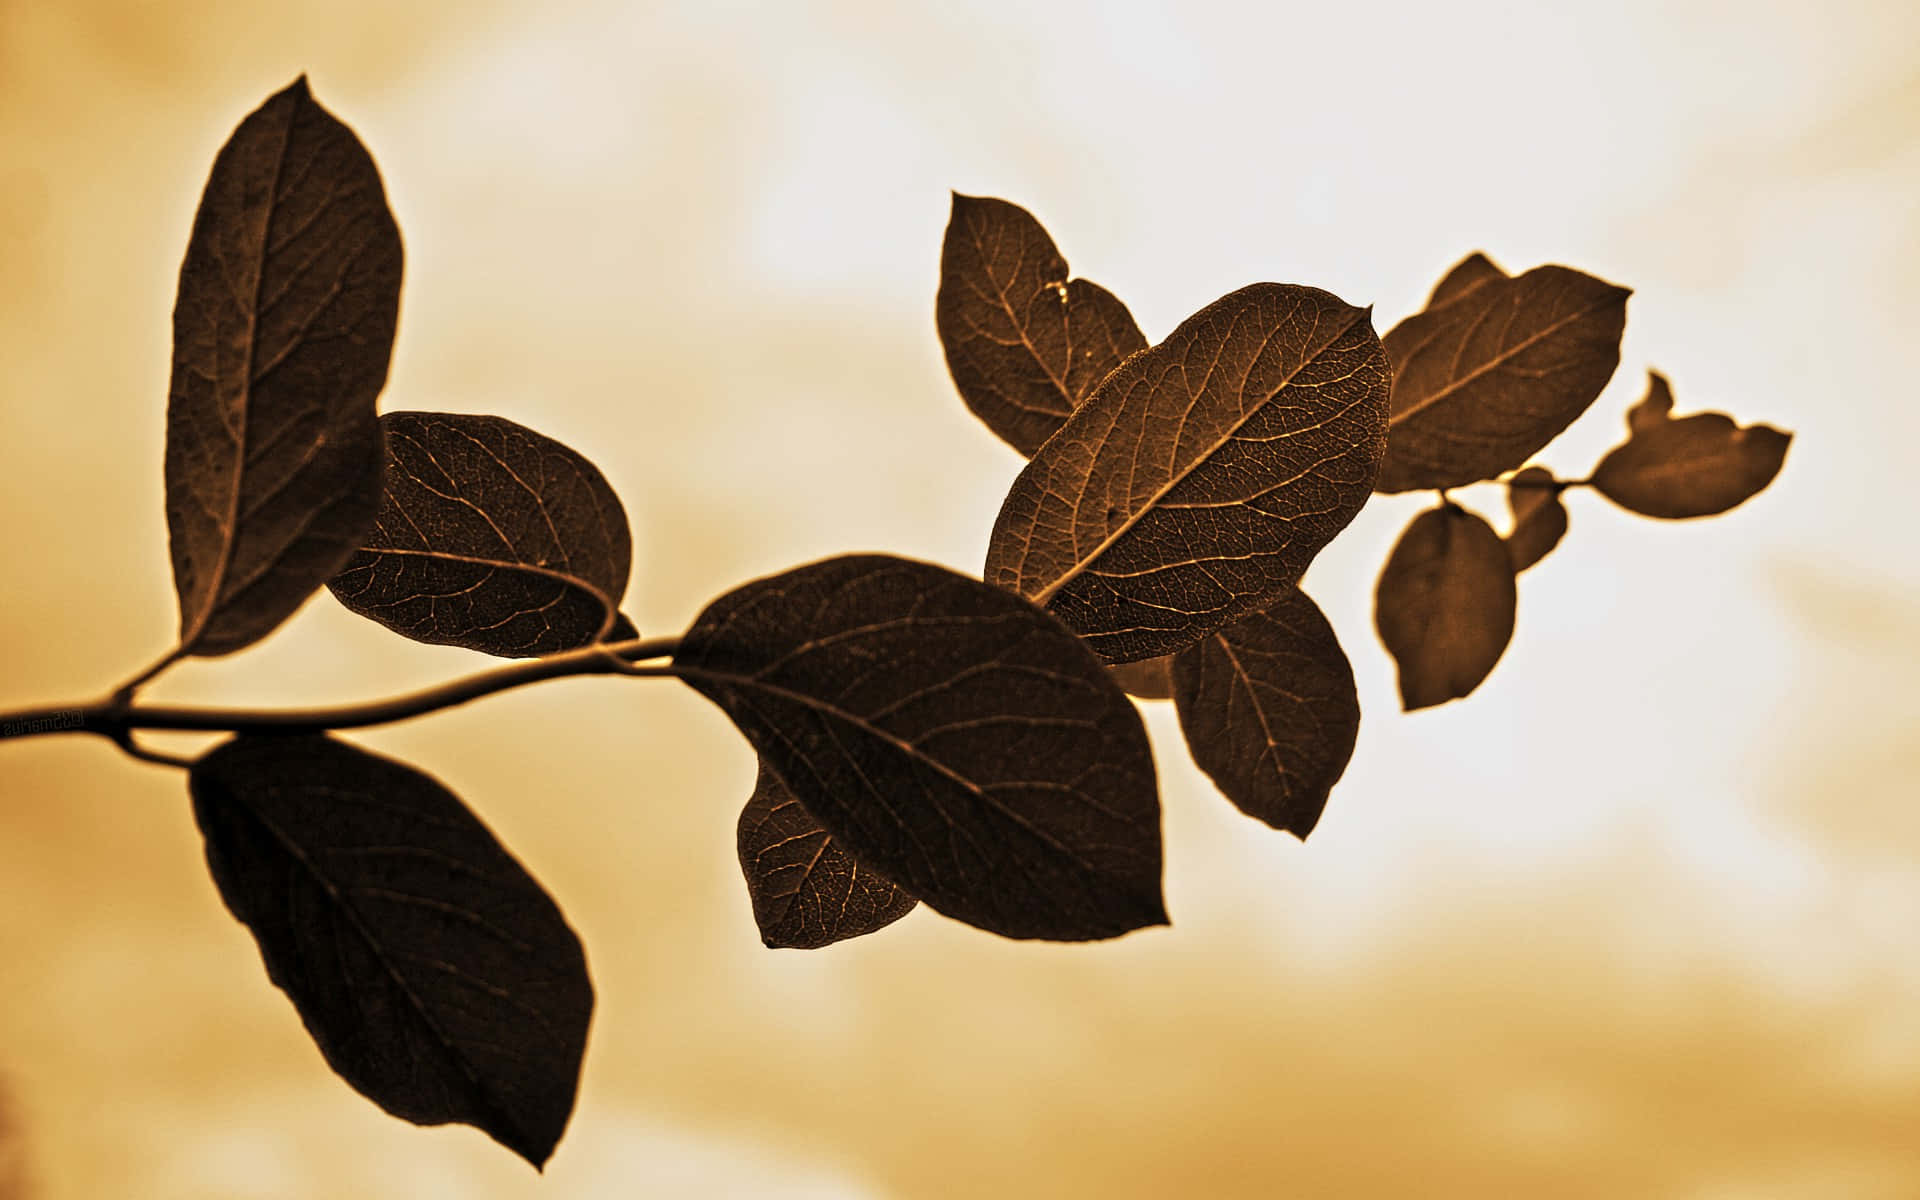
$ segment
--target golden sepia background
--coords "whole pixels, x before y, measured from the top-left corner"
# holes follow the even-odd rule
[[[1260,279],[1316,284],[1398,321],[1457,257],[1480,247],[1511,270],[1560,261],[1634,287],[1620,374],[1545,460],[1578,476],[1617,438],[1650,364],[1672,376],[1680,409],[1715,408],[1798,432],[1779,482],[1723,519],[1653,523],[1576,492],[1568,541],[1522,580],[1517,639],[1470,700],[1405,717],[1371,624],[1371,580],[1419,498],[1378,499],[1308,576],[1352,656],[1366,714],[1354,763],[1306,846],[1234,813],[1189,763],[1166,705],[1149,714],[1161,771],[1172,927],[1089,947],[1009,943],[930,914],[816,955],[760,947],[731,849],[753,757],[715,708],[671,681],[567,680],[353,738],[430,770],[464,796],[559,899],[585,942],[600,996],[576,1118],[544,1177],[468,1128],[415,1129],[387,1117],[331,1076],[209,883],[179,774],[70,736],[0,745],[0,1195],[7,1200],[524,1197],[1553,1197],[1800,1200],[1920,1196],[1920,540],[1914,536],[1920,257],[1920,13],[1910,0],[1382,4],[476,3],[0,0],[0,709],[95,696],[161,652],[175,629],[159,480],[174,277],[207,167],[238,119],[301,72],[381,164],[409,260],[387,407],[498,412],[582,448],[623,494],[637,532],[630,610],[647,634],[672,633],[734,583],[836,552],[882,549],[976,571],[1015,457],[960,407],[941,362],[931,311],[950,188],[1032,208],[1078,271],[1125,297],[1151,339],[1221,293]],[[423,685],[485,663],[467,652],[408,644],[320,597],[254,652],[176,667],[149,694],[172,702],[343,702]]]

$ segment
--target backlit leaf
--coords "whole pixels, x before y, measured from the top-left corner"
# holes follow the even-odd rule
[[[1540,467],[1530,467],[1517,473],[1508,483],[1508,501],[1514,527],[1505,539],[1513,569],[1517,573],[1535,564],[1555,547],[1568,529],[1568,516],[1552,473]]]
[[[1157,346],[1122,363],[1035,456],[1012,486],[994,528],[985,569],[986,580],[1040,603],[1078,633],[1108,662],[1126,662],[1174,653],[1294,585],[1317,552],[1350,521],[1369,496],[1384,443],[1389,372],[1367,312],[1317,288],[1267,283],[1241,289],[1201,309]]]
[[[374,162],[350,130],[313,101],[303,76],[247,117],[219,152],[201,200],[179,277],[165,453],[165,489],[171,556],[181,612],[179,653],[214,657],[246,647],[277,627],[352,556],[372,522],[379,499],[383,449],[374,405],[387,375],[402,276],[402,247]]]
[[[1397,663],[1402,706],[1409,712],[1467,695],[1485,679],[1512,638],[1516,601],[1513,567],[1506,544],[1481,517],[1451,504],[1420,513],[1402,534],[1383,569],[1376,591],[1376,625],[1381,639]]]
[[[538,1166],[549,1157],[571,1115],[594,997],[582,948],[554,902],[457,797],[428,775],[323,735],[237,737],[192,765],[190,789],[212,876],[228,908],[253,934],[272,982],[286,993],[333,1071],[388,1112],[416,1124],[468,1123]]]
[[[585,645],[612,632],[629,578],[631,550],[627,518],[619,500],[596,467],[578,453],[550,438],[500,417],[468,414],[397,412],[382,417],[389,457],[377,520],[360,551],[328,585],[341,604],[416,641],[456,645],[508,657],[533,656]]]
[[[616,613],[612,628],[599,640],[610,642],[619,642],[637,639],[640,635],[633,621],[624,613]]]
[[[1455,265],[1436,286],[1429,298],[1427,309],[1437,308],[1460,298],[1481,284],[1491,280],[1508,278],[1505,272],[1481,252],[1474,252]]]
[[[1709,516],[1730,510],[1764,489],[1781,470],[1792,434],[1763,425],[1740,427],[1728,415],[1708,411],[1675,418],[1668,416],[1672,401],[1664,379],[1655,374],[1648,399],[1629,413],[1632,433],[1626,442],[1607,453],[1592,475],[1592,487],[1617,504],[1646,516],[1675,519]]]
[[[1158,700],[1171,699],[1173,695],[1172,668],[1173,655],[1109,665],[1108,673],[1128,694],[1141,699]]]
[[[1669,380],[1657,371],[1648,370],[1649,380],[1647,393],[1640,402],[1630,408],[1627,415],[1629,432],[1636,433],[1662,425],[1670,418],[1674,403]]]
[[[1050,616],[1017,596],[930,564],[877,555],[831,558],[742,586],[712,602],[683,638],[672,667],[686,682],[722,708],[801,803],[846,851],[947,916],[1011,937],[1089,941],[1164,922],[1159,805],[1150,750],[1138,712],[1084,644]]]
[[[936,302],[936,325],[953,380],[964,401],[993,431],[1025,455],[1032,455],[1115,366],[1148,344],[1123,303],[1105,289],[1084,279],[1069,279],[1067,264],[1041,225],[1025,209],[1003,200],[955,195],[942,251],[941,276]]]
[[[1376,487],[1383,492],[1452,487],[1494,477],[1520,466],[1568,426],[1599,395],[1617,365],[1628,290],[1561,266],[1542,266],[1514,278],[1486,279],[1451,303],[1411,316],[1383,338],[1394,372],[1388,446]]]
[[[917,904],[912,896],[847,853],[763,763],[752,795],[740,816],[737,838],[738,852],[757,924],[767,947],[813,949],[876,931],[908,914]]]
[[[1248,815],[1304,839],[1319,820],[1331,790],[1345,770],[1356,742],[1360,711],[1352,670],[1333,629],[1312,599],[1296,587],[1262,611],[1248,614],[1174,656],[1175,706],[1193,758],[1228,799]]]

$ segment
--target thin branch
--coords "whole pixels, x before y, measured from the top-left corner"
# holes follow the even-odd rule
[[[122,692],[91,704],[44,707],[0,714],[0,740],[66,732],[90,733],[106,737],[131,753],[129,732],[136,729],[219,731],[265,733],[358,728],[394,722],[460,705],[478,698],[550,678],[599,674],[669,674],[669,670],[634,667],[635,662],[671,657],[680,645],[677,636],[595,644],[489,670],[412,693],[375,701],[330,707],[272,710],[134,705]],[[166,761],[142,751],[151,761]]]
[[[1571,488],[1589,486],[1591,482],[1590,478],[1572,479],[1549,478],[1544,480],[1520,479],[1511,475],[1492,480],[1482,481],[1519,489],[1551,489],[1557,493]]]

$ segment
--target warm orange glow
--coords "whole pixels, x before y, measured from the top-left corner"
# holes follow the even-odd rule
[[[1151,339],[1226,290],[1264,279],[1320,285],[1392,324],[1463,254],[1481,247],[1510,270],[1559,261],[1632,286],[1622,367],[1605,396],[1545,457],[1576,476],[1617,440],[1650,364],[1671,377],[1679,411],[1714,408],[1797,431],[1779,481],[1723,519],[1647,522],[1576,492],[1566,542],[1520,580],[1516,641],[1470,699],[1404,717],[1369,617],[1373,577],[1420,498],[1376,498],[1307,580],[1353,657],[1364,715],[1356,759],[1306,846],[1234,814],[1186,759],[1166,705],[1153,706],[1174,926],[1088,947],[1009,943],[921,911],[877,935],[812,954],[762,949],[732,854],[754,759],[718,711],[671,681],[561,680],[356,738],[431,771],[464,796],[555,894],[585,943],[600,995],[577,1116],[543,1178],[469,1129],[413,1130],[334,1080],[209,883],[179,775],[66,736],[0,747],[0,1200],[302,1196],[1257,1197],[1897,1197],[1920,1194],[1920,737],[1920,574],[1912,548],[1913,330],[1920,327],[1920,9],[1909,3],[1350,6],[841,5],[239,3],[0,2],[0,662],[0,709],[93,697],[162,652],[176,628],[160,483],[172,289],[210,158],[242,115],[300,73],[376,155],[407,246],[406,283],[386,407],[498,412],[590,453],[634,519],[632,614],[644,634],[671,633],[732,584],[834,552],[881,549],[977,572],[1016,458],[959,405],[933,333],[935,274],[951,188],[1030,207],[1079,271],[1122,295]],[[176,667],[151,692],[172,702],[316,704],[397,693],[480,665],[469,651],[405,643],[320,596],[255,652]],[[1459,495],[1502,518],[1492,488]]]

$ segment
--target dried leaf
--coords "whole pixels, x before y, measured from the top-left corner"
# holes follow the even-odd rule
[[[563,444],[503,418],[468,414],[397,412],[382,417],[388,451],[384,493],[374,527],[361,550],[327,586],[344,606],[418,642],[457,645],[504,657],[533,656],[586,645],[611,633],[629,579],[631,551],[627,514],[595,465]]]
[[[1110,664],[1107,669],[1109,674],[1128,694],[1140,699],[1155,700],[1171,699],[1173,695],[1172,666],[1173,656],[1168,655],[1128,663]]]
[[[1454,265],[1436,286],[1429,298],[1426,308],[1433,309],[1459,299],[1481,284],[1492,280],[1509,278],[1503,270],[1495,264],[1483,252],[1475,252]]]
[[[1384,442],[1389,368],[1367,313],[1317,288],[1267,283],[1243,288],[1201,309],[1155,348],[1130,358],[1107,378],[1014,482],[994,528],[985,571],[988,581],[1039,602],[1087,640],[1106,661],[1120,663],[1174,653],[1294,585],[1317,552],[1353,518],[1368,497]]]
[[[1375,487],[1383,492],[1452,487],[1494,477],[1518,467],[1561,432],[1597,398],[1617,365],[1628,290],[1560,266],[1543,266],[1513,278],[1485,280],[1453,302],[1406,319],[1383,338],[1394,372],[1388,449]]]
[[[1017,596],[930,564],[870,555],[832,558],[745,585],[713,601],[686,634],[672,663],[676,674],[722,708],[815,819],[852,855],[948,916],[1009,937],[1089,941],[1164,922],[1159,807],[1150,748],[1138,712],[1085,646],[1058,622]]]
[[[1381,639],[1397,663],[1403,707],[1410,712],[1466,696],[1486,678],[1512,638],[1516,600],[1513,569],[1506,544],[1481,517],[1451,504],[1420,513],[1402,534],[1383,569],[1376,592],[1376,625]]]
[[[172,562],[181,612],[180,654],[218,656],[246,647],[277,627],[350,558],[371,524],[379,498],[382,449],[374,405],[387,375],[402,274],[402,247],[375,165],[351,131],[313,101],[303,76],[246,117],[218,154],[200,203],[179,277],[165,455],[165,490]]]
[[[1552,474],[1544,468],[1530,467],[1517,473],[1508,483],[1508,500],[1514,528],[1505,538],[1513,570],[1516,574],[1535,564],[1555,547],[1568,529],[1568,515]]]
[[[1262,611],[1246,615],[1174,657],[1175,706],[1193,759],[1232,803],[1248,815],[1303,839],[1311,832],[1352,755],[1361,715],[1352,670],[1333,629],[1311,598],[1296,588]]]
[[[953,380],[964,401],[992,430],[1026,456],[1043,444],[1113,368],[1148,344],[1123,303],[1105,289],[1084,279],[1068,279],[1068,265],[1040,224],[1023,208],[999,199],[956,195],[943,246],[935,322]]]
[[[1657,427],[1669,421],[1674,403],[1669,380],[1657,371],[1649,370],[1648,390],[1644,398],[1628,411],[1627,418],[1630,435]]]
[[[1626,442],[1607,453],[1590,479],[1595,489],[1620,506],[1649,517],[1680,519],[1714,515],[1734,508],[1768,486],[1781,469],[1792,435],[1765,425],[1740,427],[1725,413],[1708,412],[1657,421],[1645,416]]]
[[[468,1123],[539,1167],[550,1155],[571,1116],[594,996],[579,941],[550,897],[455,796],[426,774],[323,735],[242,736],[222,744],[193,765],[188,781],[212,876],[228,908],[253,934],[272,982],[286,993],[333,1071],[389,1113],[416,1124]]]
[[[762,762],[753,794],[741,814],[737,836],[738,854],[763,942],[770,948],[814,949],[876,931],[902,918],[917,905],[912,896],[847,853],[791,793],[777,775]]]

